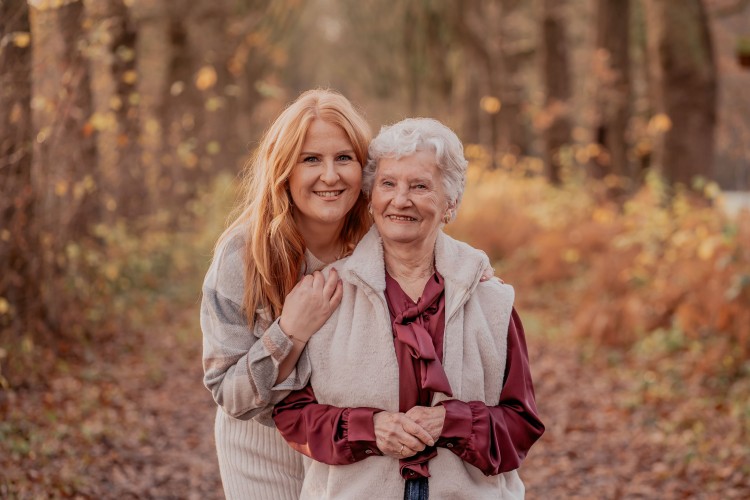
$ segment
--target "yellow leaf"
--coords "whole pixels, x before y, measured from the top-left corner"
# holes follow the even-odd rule
[[[497,97],[491,96],[483,96],[480,101],[480,108],[484,111],[489,114],[496,114],[500,111],[501,107],[501,101]]]
[[[91,175],[86,175],[82,181],[84,189],[89,192],[93,191],[96,186],[96,183],[94,179]]]
[[[12,43],[16,46],[20,48],[25,48],[29,46],[31,41],[31,37],[30,33],[26,32],[16,32],[12,34]]]
[[[563,259],[565,262],[572,263],[578,262],[580,259],[580,253],[577,249],[569,248],[564,251],[563,255]]]
[[[63,196],[67,193],[68,189],[68,185],[67,181],[63,180],[59,180],[55,185],[55,192],[57,196]]]
[[[721,189],[716,182],[709,182],[704,189],[704,194],[706,198],[711,199],[716,199],[721,193]]]
[[[171,85],[170,90],[170,94],[173,96],[179,96],[184,90],[185,86],[184,82],[180,81],[176,81]]]
[[[116,48],[115,52],[119,58],[123,61],[127,62],[131,61],[135,59],[135,51],[129,47],[121,45]]]
[[[105,266],[104,271],[105,276],[111,281],[114,281],[119,275],[120,271],[119,266],[115,263],[110,263]]]
[[[206,101],[205,106],[206,110],[211,112],[220,109],[224,106],[224,99],[221,97],[212,97]]]
[[[108,211],[113,212],[117,209],[117,203],[115,199],[110,196],[108,196],[105,202],[105,206]]]
[[[195,84],[198,89],[203,91],[207,90],[211,88],[216,84],[217,80],[217,74],[213,66],[210,65],[206,65],[199,70],[196,76],[195,80]]]
[[[134,84],[137,80],[137,72],[134,70],[129,70],[125,72],[124,71],[122,78],[123,82],[124,82],[130,85]]]
[[[44,126],[37,135],[36,139],[37,143],[41,144],[45,142],[49,136],[51,129],[49,126]]]
[[[672,121],[669,116],[663,113],[660,113],[653,116],[650,120],[647,127],[649,132],[653,134],[663,133],[666,132],[672,128]]]
[[[698,255],[700,259],[704,260],[708,260],[713,256],[718,245],[718,242],[716,238],[710,238],[701,242],[701,243],[698,249]]]
[[[123,105],[122,99],[118,96],[112,96],[109,101],[109,108],[116,111],[121,109]]]

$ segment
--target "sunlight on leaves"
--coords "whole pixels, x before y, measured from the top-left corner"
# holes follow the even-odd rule
[[[201,68],[197,73],[195,79],[195,85],[199,90],[204,91],[208,90],[214,87],[217,81],[217,75],[216,71],[212,65],[206,65]]]

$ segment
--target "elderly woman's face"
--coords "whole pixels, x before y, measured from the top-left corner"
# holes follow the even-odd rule
[[[418,151],[417,153],[398,159],[384,158],[379,161],[371,194],[371,204],[375,224],[384,240],[401,243],[417,243],[436,238],[442,220],[449,208],[449,204],[442,180],[442,175],[436,163],[434,153],[430,151]]]

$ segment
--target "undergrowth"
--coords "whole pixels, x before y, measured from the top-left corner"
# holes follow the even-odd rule
[[[737,457],[750,453],[747,443],[750,430],[750,218],[747,213],[731,219],[722,209],[722,195],[716,184],[699,182],[689,188],[666,186],[657,175],[649,175],[641,188],[616,203],[605,195],[622,182],[612,178],[596,181],[569,175],[561,186],[551,186],[543,177],[531,174],[535,166],[519,163],[513,168],[489,171],[477,160],[470,167],[466,190],[457,220],[446,227],[452,235],[486,251],[495,263],[496,274],[516,287],[518,307],[533,313],[535,325],[547,339],[551,330],[560,342],[574,338],[581,346],[582,357],[629,381],[629,393],[621,396],[622,405],[638,412],[650,412],[653,419],[691,443],[691,453],[704,458],[723,447],[725,455],[735,448]],[[722,435],[712,437],[709,429]]]

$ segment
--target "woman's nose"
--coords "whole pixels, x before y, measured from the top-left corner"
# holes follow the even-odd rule
[[[332,160],[324,160],[323,165],[324,169],[321,175],[321,180],[327,184],[331,185],[336,183],[339,179],[339,174],[336,168],[335,162]]]
[[[396,190],[393,202],[395,206],[399,208],[408,206],[412,203],[408,195],[409,193],[408,189],[401,188]]]

